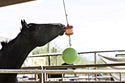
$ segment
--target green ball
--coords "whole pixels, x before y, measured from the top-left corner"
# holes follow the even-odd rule
[[[75,49],[73,48],[68,48],[64,50],[62,54],[62,58],[65,63],[69,64],[73,64],[77,59],[77,55],[78,55]]]

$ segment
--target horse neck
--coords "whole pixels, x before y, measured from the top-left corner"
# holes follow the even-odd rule
[[[3,63],[6,64],[7,67],[10,68],[20,68],[21,67],[23,63],[30,51],[32,51],[35,47],[35,45],[31,44],[29,40],[27,40],[29,39],[24,36],[20,34],[16,37],[16,38],[9,43],[8,44],[8,45],[5,51],[3,51],[3,56],[6,56],[2,59],[5,61],[6,59],[7,61]],[[5,58],[8,57],[8,59]],[[9,64],[11,65],[8,65]]]

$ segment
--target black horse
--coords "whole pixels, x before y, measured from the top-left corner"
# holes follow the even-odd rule
[[[38,24],[32,23],[28,24],[24,21],[26,20],[21,20],[22,27],[21,31],[17,36],[17,37],[9,42],[1,42],[2,48],[0,51],[0,69],[20,69],[23,63],[30,51],[32,51],[35,47],[40,46],[42,46],[49,42],[55,38],[60,35],[64,35],[63,34],[65,31],[64,27],[66,27],[62,24]],[[0,83],[18,83],[17,78],[17,74],[0,74]]]

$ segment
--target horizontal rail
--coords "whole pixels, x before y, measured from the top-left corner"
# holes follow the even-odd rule
[[[23,73],[28,74],[35,74],[42,73],[55,74],[86,74],[90,73],[94,74],[101,73],[125,73],[125,70],[39,70],[41,69],[36,70],[32,70],[26,69],[28,70],[20,69],[0,69],[0,73],[12,73],[10,74],[16,73],[25,74]]]
[[[120,81],[45,81],[45,83],[125,83],[124,81],[122,82],[123,81],[118,82]]]
[[[55,56],[62,55],[62,53],[50,53],[46,54],[41,54],[33,55],[27,56],[31,58],[32,57],[42,57],[51,56]]]
[[[59,69],[68,68],[79,68],[92,67],[103,67],[116,66],[125,66],[125,63],[113,63],[111,64],[95,64],[81,65],[68,65],[54,66],[43,66],[44,69],[58,69],[61,68]]]
[[[78,52],[78,54],[83,54],[96,53],[100,53],[113,52],[125,52],[125,50],[109,50],[107,51],[96,51],[84,52]],[[31,58],[32,57],[40,57],[51,56],[55,56],[62,55],[62,53],[50,53],[46,54],[40,54],[29,56],[27,56]]]
[[[33,66],[31,67],[23,67],[20,69],[42,69],[42,66]]]
[[[106,51],[96,51],[84,52],[79,52],[79,54],[83,54],[94,53],[100,53],[113,52],[125,52],[125,50],[108,50]]]

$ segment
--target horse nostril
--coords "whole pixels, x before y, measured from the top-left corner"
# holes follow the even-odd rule
[[[65,28],[65,25],[62,24],[61,27],[64,28]]]
[[[63,28],[65,28],[65,25],[63,25]]]

